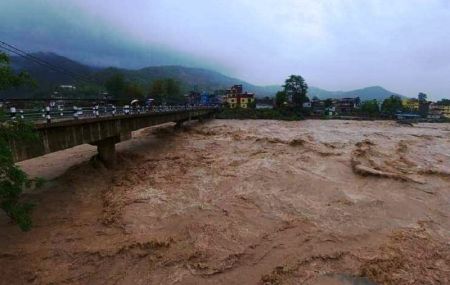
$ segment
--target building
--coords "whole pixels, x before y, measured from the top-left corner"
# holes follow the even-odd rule
[[[345,98],[337,99],[334,104],[335,110],[339,115],[349,115],[354,113],[359,107],[361,102],[359,97],[355,97],[357,98]]]
[[[403,99],[402,102],[403,107],[410,112],[419,112],[419,100],[414,98],[406,98],[408,99]]]
[[[317,98],[313,98],[310,102],[310,104],[311,112],[316,115],[324,115],[325,113],[325,101]]]
[[[235,85],[230,88],[231,89],[226,90],[226,94],[223,101],[231,108],[248,108],[251,104],[255,102],[255,94],[253,93],[243,92],[243,88],[242,85]]]
[[[428,118],[437,119],[444,117],[446,118],[450,118],[450,106],[448,105],[444,105],[437,103],[430,103],[429,107],[429,111],[427,116]]]
[[[448,118],[450,118],[450,105],[443,105],[438,102],[436,103],[431,103],[430,106],[430,113],[435,113],[439,114],[443,117]]]

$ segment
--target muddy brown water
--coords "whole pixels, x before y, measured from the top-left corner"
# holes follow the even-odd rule
[[[147,129],[135,133],[133,139],[118,145],[119,165],[113,170],[106,169],[92,158],[96,148],[83,146],[23,162],[19,165],[32,176],[42,176],[51,180],[43,189],[26,192],[25,199],[37,204],[33,215],[34,229],[23,234],[0,213],[0,284],[335,284],[450,284],[450,124],[421,124],[411,127],[389,122],[325,121],[314,120],[301,122],[217,120],[175,131],[171,125]]]

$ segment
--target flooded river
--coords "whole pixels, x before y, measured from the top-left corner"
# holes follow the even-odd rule
[[[176,132],[171,126],[146,129],[134,134],[134,139],[118,145],[119,164],[115,170],[107,170],[93,158],[95,147],[83,146],[20,163],[30,175],[50,178],[43,189],[31,191],[24,197],[36,204],[33,218],[35,225],[30,232],[22,233],[4,217],[0,215],[0,284],[337,284],[450,284],[450,124],[420,124],[413,127],[398,125],[394,122],[321,121],[313,120],[299,122],[217,120],[199,124],[194,124]]]

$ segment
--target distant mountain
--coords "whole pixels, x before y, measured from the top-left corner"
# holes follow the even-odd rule
[[[15,56],[11,56],[11,65],[16,71],[22,70],[27,71],[39,84],[40,90],[51,90],[56,86],[63,84],[75,84],[77,79],[60,71],[61,69],[69,71],[83,77],[89,77],[95,82],[100,84],[112,75],[116,73],[123,73],[126,79],[136,82],[144,86],[148,86],[153,80],[164,78],[172,78],[181,82],[183,87],[184,91],[192,90],[207,91],[211,91],[228,88],[235,84],[242,84],[246,91],[256,93],[258,97],[273,96],[282,87],[270,86],[260,86],[254,85],[236,78],[229,77],[217,72],[205,69],[179,66],[156,66],[144,68],[137,70],[122,69],[113,67],[105,68],[92,67],[53,53],[38,52],[30,55],[54,66],[58,66],[58,70],[53,70],[47,66],[39,64],[21,57]],[[7,92],[9,97],[12,93],[16,96],[20,93],[25,93],[22,89],[22,92]],[[22,98],[28,94],[21,94]]]
[[[279,90],[272,86],[267,86],[267,87],[254,85],[236,78],[229,77],[215,71],[198,68],[192,68],[180,66],[154,66],[136,70],[129,70],[114,68],[106,68],[96,73],[97,78],[103,81],[110,77],[112,75],[119,72],[123,74],[129,80],[145,85],[149,84],[152,81],[162,78],[172,78],[182,82],[186,89],[190,90],[207,91],[213,91],[219,89],[226,89],[235,84],[242,84],[246,91],[256,93],[258,97],[273,96]]]
[[[80,74],[87,76],[91,76],[97,69],[80,63],[54,53],[39,52],[30,54],[30,56],[42,62],[42,65],[30,60],[17,56],[11,57],[11,66],[16,70],[23,70],[29,72],[33,79],[41,83],[47,83],[49,84],[54,83],[58,85],[61,84],[71,84],[75,82],[74,78],[60,71],[61,70],[67,70],[73,73]],[[47,63],[59,68],[55,70],[51,69]]]
[[[314,87],[310,87],[308,93],[310,98],[314,97],[318,97],[319,99],[336,98],[359,97],[363,101],[376,99],[377,101],[381,101],[393,95],[396,96],[405,97],[403,96],[387,90],[382,87],[378,86],[372,86],[374,87],[369,87],[361,89],[350,91],[329,91],[322,89]]]
[[[107,68],[92,67],[53,53],[38,52],[30,55],[61,69],[80,75],[83,77],[89,77],[99,85],[112,75],[119,72],[123,74],[128,80],[136,82],[144,86],[149,86],[152,81],[163,78],[172,78],[181,82],[184,91],[192,90],[205,91],[211,91],[228,88],[235,84],[242,84],[245,90],[249,92],[254,92],[258,97],[275,96],[276,92],[282,89],[281,85],[259,86],[251,84],[242,80],[226,76],[215,71],[199,68],[194,68],[179,66],[155,66],[134,70],[124,69],[111,67]],[[78,80],[60,71],[51,69],[43,65],[37,64],[21,57],[13,56],[11,60],[12,67],[16,70],[26,70],[39,84],[39,91],[33,91],[34,93],[49,94],[54,87],[63,84],[75,84]],[[332,98],[355,97],[359,96],[363,101],[372,99],[383,100],[392,95],[399,95],[378,86],[365,88],[346,92],[342,91],[329,91],[314,87],[309,87],[309,98],[316,96],[321,99]],[[13,91],[3,92],[0,96],[28,97],[31,93],[26,89],[22,89],[18,91]]]

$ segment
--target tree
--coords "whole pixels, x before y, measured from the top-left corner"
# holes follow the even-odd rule
[[[182,95],[181,90],[180,83],[173,79],[169,78],[167,79],[160,79],[156,80],[151,84],[149,92],[149,96],[155,100],[155,104],[159,105],[164,104],[180,104],[184,103],[184,98]]]
[[[15,122],[8,122],[2,121],[0,124],[0,206],[10,218],[18,224],[21,229],[25,231],[30,229],[32,224],[31,217],[32,204],[26,203],[22,203],[19,199],[24,187],[29,186],[32,182],[23,171],[14,164],[13,157],[10,147],[11,139],[18,143],[38,139],[32,128],[32,126],[21,121]],[[0,90],[5,90],[11,87],[17,87],[30,81],[29,77],[26,73],[22,72],[16,75],[9,66],[9,58],[4,54],[0,52]]]
[[[127,99],[131,100],[134,99],[143,100],[144,98],[144,92],[141,87],[134,83],[130,84],[126,87],[125,95],[126,94]]]
[[[106,80],[105,85],[106,89],[111,96],[116,99],[125,99],[126,96],[125,96],[128,85],[126,81],[125,80],[124,75],[120,73],[116,73],[110,77]]]
[[[426,102],[427,100],[427,94],[420,92],[418,95],[418,100],[421,102]]]
[[[295,107],[299,107],[302,108],[303,104],[304,103],[309,101],[307,96],[308,86],[303,77],[299,75],[291,75],[285,82],[284,89],[289,101],[291,101]]]
[[[359,111],[361,115],[372,117],[378,116],[380,113],[380,112],[377,100],[371,100],[367,101],[364,101],[360,106]]]
[[[389,115],[393,116],[394,115],[398,112],[402,111],[403,109],[402,101],[400,97],[398,96],[393,95],[383,101],[382,106],[382,112]]]
[[[427,117],[428,113],[429,113],[430,104],[431,103],[427,101],[427,94],[421,92],[418,94],[419,106],[419,114],[423,117]]]
[[[34,83],[26,72],[21,72],[16,75],[10,66],[10,62],[9,57],[5,54],[0,52],[0,90],[4,90],[13,87],[18,87],[25,84],[34,84]]]
[[[329,108],[333,106],[333,100],[329,98],[325,100],[324,101],[324,106],[325,108]]]
[[[446,106],[450,106],[450,99],[443,99],[437,102],[435,102],[439,105]]]
[[[165,79],[165,83],[168,97],[167,98],[167,103],[170,104],[179,104],[184,103],[184,97],[182,96],[180,83],[172,78],[167,78],[169,79]]]
[[[276,95],[276,107],[279,108],[283,108],[287,103],[288,99],[286,93],[287,92],[282,91],[278,91]]]
[[[256,104],[257,106],[256,99],[253,100],[248,103],[248,108],[251,109],[256,109]]]
[[[154,81],[151,85],[149,93],[149,96],[153,98],[156,105],[160,105],[166,103],[167,93],[167,89],[166,91],[164,80],[159,80],[159,79]]]

